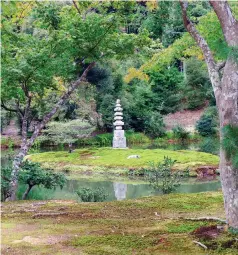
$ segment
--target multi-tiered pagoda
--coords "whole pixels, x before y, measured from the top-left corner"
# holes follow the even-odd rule
[[[115,111],[114,116],[114,118],[115,122],[113,123],[114,127],[113,145],[113,148],[127,148],[126,143],[126,139],[123,128],[124,123],[123,120],[123,112],[122,114],[123,109],[121,107],[120,101],[121,100],[117,99],[116,104],[116,106],[114,110]]]

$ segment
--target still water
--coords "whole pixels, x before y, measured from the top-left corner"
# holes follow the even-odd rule
[[[66,184],[62,190],[58,188],[54,190],[48,190],[44,188],[38,187],[34,187],[29,195],[29,199],[40,199],[44,200],[53,199],[59,199],[66,200],[68,199],[79,200],[78,196],[76,193],[77,190],[84,187],[95,189],[99,187],[104,188],[105,192],[108,194],[107,201],[117,200],[132,199],[141,197],[145,196],[160,195],[162,194],[158,192],[155,192],[151,186],[147,183],[143,184],[134,183],[126,184],[128,183],[109,181],[93,181],[85,179],[79,180],[68,180]],[[196,181],[194,178],[190,178],[187,182],[182,184],[177,190],[176,193],[195,193],[209,191],[215,191],[221,189],[220,180],[207,181],[203,182]],[[21,186],[19,190],[19,197],[25,191],[26,186]]]

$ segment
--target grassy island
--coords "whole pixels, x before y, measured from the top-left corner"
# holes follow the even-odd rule
[[[182,170],[187,168],[187,167],[193,170],[202,165],[213,165],[218,166],[219,161],[219,157],[208,153],[184,150],[176,151],[157,149],[123,149],[101,148],[94,148],[92,149],[76,149],[73,153],[69,153],[66,151],[46,152],[29,155],[27,158],[35,162],[41,163],[43,167],[49,167],[59,171],[66,170],[76,173],[83,172],[89,170],[93,172],[97,172],[110,171],[116,173],[120,173],[125,172],[125,169],[137,169],[148,166],[151,161],[159,162],[163,160],[164,156],[168,156],[177,161],[174,168]],[[139,155],[141,158],[127,158],[131,155]]]

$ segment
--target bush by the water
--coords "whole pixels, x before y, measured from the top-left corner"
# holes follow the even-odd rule
[[[158,163],[152,162],[150,164],[150,168],[145,172],[145,176],[146,180],[148,180],[151,186],[156,190],[161,190],[164,194],[168,194],[174,192],[181,184],[182,177],[183,178],[187,178],[189,175],[189,170],[187,169],[184,171],[173,171],[172,167],[173,167],[176,162],[176,160],[174,160],[168,157],[164,157],[164,161]]]
[[[92,189],[90,188],[81,188],[76,192],[80,198],[82,202],[101,202],[105,201],[108,196],[108,195],[105,191],[105,189],[101,188]]]

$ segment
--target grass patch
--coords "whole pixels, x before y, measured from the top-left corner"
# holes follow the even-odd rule
[[[153,161],[157,162],[163,160],[165,155],[177,161],[174,168],[182,170],[188,167],[191,169],[196,169],[196,167],[203,165],[218,165],[219,161],[218,156],[207,153],[192,151],[187,151],[183,150],[179,151],[173,151],[158,149],[152,149],[154,150],[146,149],[123,149],[101,148],[96,148],[92,149],[79,149],[74,152],[70,154],[64,151],[51,152],[47,152],[34,154],[28,156],[29,159],[33,161],[38,162],[45,164],[54,163],[60,171],[68,167],[72,167],[77,172],[77,166],[93,166],[92,170],[96,171],[97,167],[113,168],[117,167],[124,168],[138,168],[147,167],[149,162]],[[136,158],[128,159],[126,158],[131,155],[140,155],[140,159]]]
[[[166,225],[168,233],[187,233],[191,232],[199,227],[208,225],[209,224],[205,221],[193,222],[195,221],[188,222],[190,221],[175,221],[171,223],[169,223]]]

